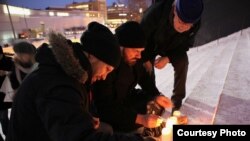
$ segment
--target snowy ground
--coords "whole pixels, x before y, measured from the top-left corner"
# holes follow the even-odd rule
[[[189,58],[189,69],[187,83],[187,95],[181,110],[184,114],[188,115],[190,124],[250,124],[250,110],[249,106],[250,102],[250,54],[250,28],[244,30],[212,42],[197,48],[192,49],[188,52]],[[156,75],[157,85],[159,88],[166,96],[171,97],[173,84],[173,69],[171,64],[162,70],[158,70]]]
[[[187,94],[183,106],[181,110],[184,114],[188,115],[190,124],[250,124],[250,72],[250,28],[249,28],[209,43],[198,48],[193,48],[188,52],[189,60],[189,67],[187,83]],[[167,96],[171,97],[173,85],[174,73],[171,64],[161,70],[156,70],[156,82],[159,90]],[[34,44],[38,46],[42,43],[38,42]],[[168,111],[165,115],[169,115]]]

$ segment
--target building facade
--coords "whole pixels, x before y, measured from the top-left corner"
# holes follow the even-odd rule
[[[36,10],[19,7],[13,6],[9,6],[9,12],[6,4],[0,4],[0,45],[11,42],[14,38],[12,27],[13,24],[14,29],[14,33],[17,38],[24,33],[28,33],[30,37],[35,38],[46,35],[51,29],[58,32],[65,33],[65,29],[66,30],[76,27],[76,29],[83,29],[80,27],[86,27],[89,22],[95,21],[99,22],[103,24],[105,23],[105,16],[103,11],[97,11],[101,9],[96,10],[92,8],[87,10],[83,10],[75,8],[67,8],[68,6],[65,8],[47,8],[47,10]],[[13,21],[11,23],[10,17]]]
[[[127,6],[123,4],[119,4],[113,3],[113,5],[112,6],[108,6],[107,9],[107,16],[106,25],[111,28],[115,28],[119,26],[121,24],[129,20],[132,20],[133,16],[130,12]]]
[[[66,5],[66,8],[78,10],[89,11],[98,11],[98,14],[97,14],[92,13],[87,15],[85,16],[94,17],[104,17],[105,21],[107,18],[107,9],[106,0],[91,0],[88,2],[74,2],[71,4]]]

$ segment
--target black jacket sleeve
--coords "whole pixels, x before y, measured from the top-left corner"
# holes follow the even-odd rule
[[[146,10],[140,23],[144,31],[146,39],[146,45],[145,49],[142,53],[142,60],[145,62],[151,60],[154,56],[154,54],[153,54],[155,46],[154,41],[154,36],[153,36],[156,29],[159,25],[160,19],[161,19],[161,15],[163,14],[161,9],[162,5],[162,2],[161,2],[154,4]]]
[[[129,136],[116,134],[112,135],[101,133],[97,133],[93,128],[92,117],[85,109],[82,96],[78,92],[71,88],[63,87],[55,87],[48,95],[39,97],[36,102],[37,109],[40,115],[39,115],[44,125],[44,126],[48,133],[51,140],[56,141],[63,141],[61,140],[68,141],[129,141],[127,140],[136,141],[141,141],[142,139],[141,137],[134,135]]]
[[[140,127],[139,125],[135,124],[136,119],[137,115],[137,112],[123,103],[123,101],[118,100],[119,95],[116,91],[115,84],[114,86],[115,81],[113,79],[115,74],[111,73],[109,77],[107,77],[105,81],[98,81],[94,83],[93,90],[94,98],[97,106],[99,115],[100,115],[101,121],[111,124],[114,129],[119,130],[126,131],[130,131]]]
[[[141,87],[143,91],[144,91],[146,95],[147,94],[150,99],[152,99],[159,95],[160,95],[160,93],[154,81],[150,75],[146,70],[142,63],[143,62],[139,62],[137,63],[138,65],[138,70],[137,70],[139,75],[139,79],[138,83]]]
[[[195,41],[195,37],[200,27],[201,22],[199,21],[198,23],[194,25],[194,26],[191,30],[191,32],[187,35],[186,39],[182,44],[181,46],[176,47],[176,49],[170,51],[166,51],[166,55],[165,56],[169,57],[170,61],[170,62],[174,62],[181,57],[186,54],[186,50],[187,52],[191,46],[192,47],[193,46]]]
[[[12,104],[12,102],[4,102],[4,99],[6,95],[2,92],[0,92],[0,110],[8,110],[6,109],[11,108]]]
[[[11,85],[14,90],[17,90],[20,85],[17,79],[15,68],[15,66],[13,66],[12,70],[9,77],[10,79]]]

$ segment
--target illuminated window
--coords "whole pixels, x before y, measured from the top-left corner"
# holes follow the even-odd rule
[[[31,15],[31,11],[29,9],[17,7],[12,6],[8,6],[9,8],[10,14],[23,15]],[[7,6],[5,5],[4,4],[4,9],[3,10],[5,14],[8,14]]]
[[[127,16],[127,14],[125,13],[119,13],[119,16]]]
[[[85,9],[89,7],[89,5],[77,5],[79,6],[75,6],[75,8],[80,9]]]
[[[57,12],[57,16],[69,16],[69,13],[61,12]]]
[[[49,16],[54,16],[55,15],[54,12],[49,12]]]

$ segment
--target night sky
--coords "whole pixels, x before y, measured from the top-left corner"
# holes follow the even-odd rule
[[[63,7],[67,4],[69,4],[73,2],[73,1],[77,2],[90,1],[88,0],[7,0],[10,6],[11,5],[16,6],[20,6],[28,8],[37,9],[45,9],[47,7]],[[107,0],[107,4],[110,5],[115,1],[117,0]]]

